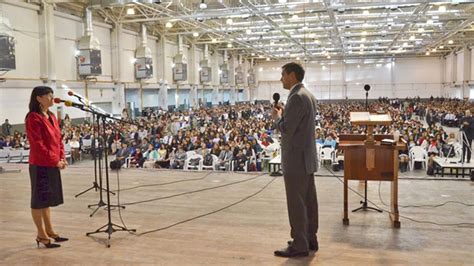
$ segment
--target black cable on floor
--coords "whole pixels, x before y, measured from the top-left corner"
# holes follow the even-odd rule
[[[460,179],[446,178],[439,178],[415,177],[398,177],[399,180],[414,180],[433,181],[462,181],[460,182],[470,181],[470,178],[466,179],[458,178]],[[342,178],[345,176],[341,175],[337,175],[332,172],[334,171],[331,171],[332,175],[330,176]],[[324,177],[328,175],[316,174],[314,175],[317,177]],[[329,172],[329,170],[326,165],[325,167]]]
[[[429,205],[398,205],[399,208],[435,208],[447,205],[448,204],[458,204],[463,205],[469,207],[474,207],[474,204],[470,204],[459,201],[446,201],[446,202],[438,204]],[[388,207],[389,207],[389,205],[385,203],[382,197],[381,192],[381,185],[382,181],[380,181],[378,190],[379,198],[382,204]]]
[[[451,223],[453,224],[445,223],[438,223],[430,221],[417,220],[410,217],[404,216],[399,214],[398,217],[403,218],[414,222],[419,223],[431,224],[441,226],[467,226],[471,227],[474,226],[474,223]],[[367,199],[367,201],[373,205],[378,209],[383,210],[381,211],[391,214],[395,214],[390,211],[379,207],[378,205],[371,201]],[[363,199],[366,198],[361,194],[349,186],[346,187],[353,192],[358,195]],[[344,181],[342,180],[334,174],[332,170],[329,169],[325,166],[326,169],[344,185]]]
[[[165,199],[167,199],[180,196],[192,194],[199,192],[216,189],[241,183],[253,180],[263,175],[266,175],[266,173],[263,173],[256,176],[246,179],[222,185],[191,191],[185,192],[168,196],[160,197],[155,198],[146,200],[139,201],[126,203],[122,204],[123,206],[140,204],[143,203],[155,201]]]
[[[275,177],[269,181],[266,185],[256,192],[244,198],[225,206],[216,210],[203,214],[184,220],[175,223],[168,226],[162,227],[157,229],[146,231],[135,235],[140,236],[151,233],[165,230],[181,224],[195,220],[204,217],[214,214],[234,206],[247,200],[259,194],[268,187],[271,183],[275,181],[278,177]]]
[[[194,181],[198,180],[202,180],[209,176],[209,175],[213,173],[214,172],[210,172],[208,173],[202,177],[190,179],[186,179],[173,181],[161,183],[149,184],[140,185],[123,189],[120,190],[122,191],[126,191],[144,187],[149,187],[166,185],[184,182]],[[116,192],[117,191],[111,190],[112,192]]]
[[[124,228],[128,228],[127,227],[124,222],[121,212],[120,197],[120,192],[121,192],[120,188],[119,173],[118,174],[119,170],[120,169],[116,170],[117,184],[117,203],[119,216],[121,221]],[[130,232],[129,230],[128,232]]]

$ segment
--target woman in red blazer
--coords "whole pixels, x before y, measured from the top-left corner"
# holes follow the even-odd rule
[[[47,109],[53,105],[53,91],[50,87],[44,86],[38,86],[33,89],[30,100],[29,107],[29,112],[26,117],[25,124],[28,140],[30,144],[29,169],[31,184],[31,207],[33,220],[37,228],[37,236],[36,240],[38,247],[41,242],[46,248],[50,248],[61,247],[57,244],[51,243],[50,237],[57,242],[67,241],[68,239],[60,236],[54,232],[51,220],[50,207],[59,205],[63,203],[63,197],[60,170],[65,168],[68,165],[64,155],[64,148],[61,138],[61,134],[58,122],[53,113]]]

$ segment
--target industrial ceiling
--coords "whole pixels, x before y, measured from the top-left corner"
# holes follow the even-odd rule
[[[282,0],[165,0],[161,1],[145,0],[128,1],[124,0],[99,0],[65,1],[53,1],[60,11],[81,15],[86,7],[91,8],[95,17],[111,25],[119,23],[126,27],[137,29],[144,23],[150,33],[172,39],[181,34],[185,39],[198,45],[208,44],[212,50],[227,50],[255,60],[306,60],[313,61],[408,57],[417,56],[440,56],[474,43],[474,1],[433,1],[401,0],[397,1],[311,0],[300,1]]]

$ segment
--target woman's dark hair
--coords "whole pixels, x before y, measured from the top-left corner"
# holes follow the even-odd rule
[[[41,108],[40,103],[36,100],[37,96],[41,96],[46,95],[50,93],[53,93],[53,91],[50,87],[46,86],[38,86],[34,88],[31,95],[29,105],[29,112],[27,115],[31,112],[41,113]]]

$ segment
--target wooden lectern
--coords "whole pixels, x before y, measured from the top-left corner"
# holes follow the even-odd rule
[[[397,141],[395,145],[381,145],[381,140],[387,138],[393,139],[393,135],[373,135],[373,129],[375,125],[391,125],[391,117],[387,114],[371,114],[367,112],[350,112],[352,125],[363,125],[367,127],[367,135],[339,135],[339,148],[344,151],[344,212],[343,225],[349,225],[348,210],[348,180],[388,181],[392,181],[391,192],[391,212],[390,217],[395,228],[399,228],[400,226],[398,207],[398,150],[402,150],[406,148],[405,144]]]

